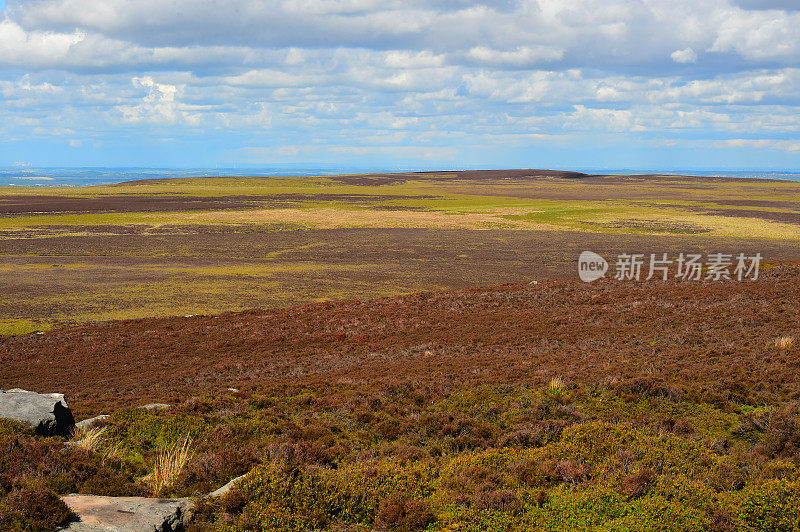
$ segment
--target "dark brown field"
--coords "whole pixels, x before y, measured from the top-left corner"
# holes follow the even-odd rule
[[[326,178],[234,178],[142,181],[82,189],[16,190],[0,197],[0,319],[15,333],[57,326],[49,333],[0,337],[0,386],[65,391],[82,415],[135,402],[179,399],[229,387],[244,388],[288,383],[345,382],[368,385],[378,382],[419,381],[459,386],[469,382],[540,381],[558,374],[582,383],[655,376],[704,393],[729,393],[743,385],[752,401],[785,399],[795,393],[796,363],[769,352],[766,344],[777,337],[797,335],[797,269],[772,270],[756,283],[602,283],[586,286],[575,279],[577,255],[591,249],[611,259],[621,253],[761,253],[767,262],[798,261],[800,184],[773,181],[671,176],[599,176],[537,169],[337,176]],[[92,323],[96,320],[140,318],[146,319]],[[501,289],[468,289],[505,284]]]
[[[212,316],[131,320],[88,325],[0,339],[0,385],[65,392],[80,416],[146,402],[183,400],[190,396],[220,393],[228,387],[251,389],[287,384],[347,384],[370,388],[406,382],[447,388],[479,383],[527,383],[538,385],[559,374],[572,383],[630,383],[640,379],[652,379],[707,400],[722,397],[755,404],[800,398],[800,358],[775,350],[775,338],[800,335],[800,269],[792,265],[765,270],[757,282],[633,282],[601,281],[588,285],[576,280],[557,280],[372,300],[313,304],[282,310],[256,310]]]

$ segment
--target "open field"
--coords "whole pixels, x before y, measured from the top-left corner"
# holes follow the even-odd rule
[[[800,520],[800,183],[658,176],[594,176],[533,170],[299,178],[263,178],[165,180],[86,188],[3,190],[0,194],[0,347],[0,387],[64,393],[77,419],[108,413],[110,418],[71,437],[44,437],[15,422],[0,419],[0,530],[54,530],[71,517],[59,495],[74,493],[114,496],[191,497],[198,511],[188,531],[410,531],[611,530],[797,531]],[[765,261],[756,281],[619,281],[609,277],[588,284],[576,279],[576,258],[585,249],[613,259],[620,253],[761,253]],[[204,496],[235,477],[247,474],[226,496]]]
[[[519,382],[543,384],[556,375],[581,384],[618,381],[651,375],[706,400],[735,393],[743,403],[755,405],[800,399],[799,358],[775,351],[771,342],[782,336],[800,336],[800,269],[786,266],[766,269],[758,281],[729,282],[655,281],[643,282],[602,280],[587,285],[574,278],[449,292],[428,292],[373,300],[310,304],[284,309],[254,309],[238,313],[184,317],[150,318],[81,325],[48,332],[0,338],[0,383],[14,383],[22,388],[60,389],[84,417],[138,402],[170,402],[193,395],[211,394],[229,387],[244,389],[277,385],[330,383],[372,387],[382,384],[413,383],[432,386],[446,382],[448,387]]]
[[[585,248],[612,256],[622,252],[761,252],[767,261],[794,259],[800,239],[800,184],[789,182],[657,176],[588,176],[578,173],[521,170],[501,171],[288,178],[199,178],[143,181],[84,188],[6,187],[0,195],[0,332],[19,333],[86,321],[206,313],[317,301],[380,297],[413,292],[557,277],[573,273],[575,256]]]
[[[114,412],[97,445],[85,451],[10,428],[0,430],[0,444],[12,452],[0,456],[0,523],[3,517],[3,490],[15,485],[46,486],[39,496],[54,492],[199,496],[243,473],[253,471],[228,497],[201,503],[193,530],[598,530],[794,530],[800,520],[800,353],[800,268],[795,264],[765,269],[757,282],[633,282],[606,280],[588,284],[569,278],[491,287],[206,316],[155,318],[84,325],[0,339],[0,385],[66,392],[77,417]],[[192,440],[192,456],[180,474],[156,493],[145,482],[156,458],[187,436]],[[128,407],[161,400],[174,406],[156,413]]]

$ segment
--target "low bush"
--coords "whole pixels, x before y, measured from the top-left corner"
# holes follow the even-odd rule
[[[764,440],[766,451],[770,457],[795,458],[800,458],[800,407],[796,402],[776,409],[770,415]]]
[[[83,445],[38,436],[21,424],[0,420],[0,530],[52,530],[63,509],[48,506],[56,495],[71,492],[118,496],[154,494],[174,496],[201,495],[250,470],[250,474],[223,498],[200,503],[193,531],[300,530],[576,530],[789,530],[800,521],[800,478],[798,450],[798,405],[791,403],[769,407],[728,402],[709,404],[702,393],[682,395],[654,378],[622,385],[547,389],[519,386],[485,386],[453,391],[400,386],[380,391],[330,387],[289,387],[259,394],[192,399],[160,413],[128,410],[114,414],[102,435]],[[166,483],[149,491],[147,481],[158,456],[183,438],[195,438],[191,450]],[[32,504],[25,507],[21,493],[33,493]]]
[[[767,530],[776,532],[797,530],[800,523],[800,483],[783,480],[770,481],[754,483],[744,488],[740,494],[733,498],[734,504],[738,509],[739,524],[757,530]]]
[[[286,473],[277,464],[267,463],[257,467],[241,484],[239,488],[247,502],[243,508],[239,524],[243,528],[253,520],[273,519],[278,515],[289,511],[292,515],[290,523],[298,529],[322,528],[331,521],[345,525],[361,525],[368,526],[374,524],[381,501],[398,491],[406,495],[409,500],[425,500],[433,491],[433,472],[423,464],[410,464],[404,467],[393,461],[371,464],[357,463],[333,469],[321,469],[309,468]]]
[[[409,500],[402,492],[394,492],[380,503],[375,520],[375,528],[379,530],[388,530],[400,532],[412,532],[423,530],[430,524],[436,521],[436,517],[431,510],[428,502],[413,500]]]
[[[32,486],[12,490],[0,503],[0,525],[2,530],[20,530],[34,532],[53,530],[57,527],[65,524],[71,517],[71,512],[64,502],[52,491],[46,488],[37,486]]]
[[[649,468],[645,468],[623,479],[621,487],[622,493],[626,495],[629,499],[635,499],[640,497],[645,494],[647,490],[653,482],[656,477],[655,472]]]

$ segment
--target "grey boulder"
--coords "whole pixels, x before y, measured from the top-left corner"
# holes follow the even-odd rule
[[[69,495],[61,498],[79,518],[60,530],[66,532],[183,532],[193,514],[193,502],[188,499],[161,499],[137,497],[110,497],[90,495]]]
[[[110,419],[111,415],[99,415],[94,417],[77,422],[74,426],[78,429],[88,430],[96,428],[101,427],[107,424]]]
[[[19,421],[33,428],[37,433],[47,436],[57,435],[64,437],[70,437],[74,429],[75,423],[74,417],[65,400],[63,394],[54,393],[44,394],[18,389],[0,390],[0,418],[6,418]]]
[[[208,498],[216,498],[221,497],[227,494],[234,487],[241,481],[249,475],[246,473],[233,479],[221,487],[208,494]]]
[[[158,411],[170,408],[171,404],[161,403],[152,403],[140,406],[139,408],[150,411]]]

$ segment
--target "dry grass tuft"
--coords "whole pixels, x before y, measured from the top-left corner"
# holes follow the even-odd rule
[[[179,440],[169,449],[162,451],[157,455],[154,463],[152,472],[142,479],[151,491],[152,495],[157,496],[165,489],[173,486],[179,475],[190,458],[191,452],[191,447],[193,442],[188,435]]]
[[[105,437],[106,427],[98,427],[100,428],[82,429],[78,429],[73,436],[73,441],[75,446],[86,451],[97,452],[102,448],[105,442]]]
[[[126,455],[126,451],[123,442],[115,442],[107,445],[101,450],[102,458],[101,464],[105,465],[109,462],[116,463],[122,462]]]
[[[77,429],[73,437],[71,444],[78,448],[83,450],[100,454],[101,458],[101,462],[104,466],[109,462],[121,462],[125,457],[125,448],[122,442],[111,442],[106,436],[106,427],[98,427],[89,429]]]
[[[563,379],[559,376],[558,376],[551,379],[548,385],[548,390],[551,392],[559,392],[565,388],[565,383]]]
[[[795,338],[791,336],[784,336],[776,339],[774,343],[775,347],[782,351],[787,351],[793,348],[795,342]]]

